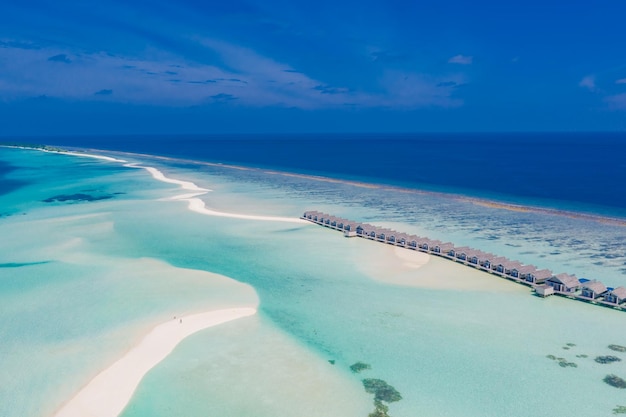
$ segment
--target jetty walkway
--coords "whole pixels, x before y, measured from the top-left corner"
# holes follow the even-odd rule
[[[546,297],[554,294],[595,304],[622,310],[626,309],[626,289],[622,286],[615,288],[608,287],[598,280],[580,279],[573,275],[565,273],[555,274],[547,269],[539,269],[533,265],[525,265],[515,260],[467,247],[456,247],[451,243],[408,234],[389,229],[378,227],[370,224],[357,222],[316,211],[306,211],[301,218],[311,222],[343,233],[345,237],[358,237],[412,250],[419,251],[440,257],[531,287],[538,296]]]

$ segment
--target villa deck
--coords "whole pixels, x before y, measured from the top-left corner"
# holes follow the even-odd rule
[[[342,232],[345,237],[358,237],[426,253],[487,272],[518,283],[531,287],[538,296],[545,297],[555,294],[590,303],[622,310],[626,309],[626,291],[625,287],[608,288],[602,283],[596,280],[579,279],[575,276],[563,273],[554,275],[551,270],[543,269],[539,270],[535,265],[524,265],[517,261],[468,247],[456,247],[451,243],[408,234],[389,229],[337,217],[316,211],[308,211],[303,214],[302,219]]]

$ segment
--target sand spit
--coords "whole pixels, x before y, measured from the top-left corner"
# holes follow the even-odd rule
[[[131,398],[135,390],[146,373],[169,355],[178,344],[187,337],[201,330],[233,320],[253,315],[257,312],[255,308],[234,308],[206,312],[169,320],[157,326],[142,339],[140,343],[129,351],[121,358],[94,378],[58,411],[53,416],[58,417],[116,417],[121,413]]]
[[[301,224],[305,224],[310,223],[298,218],[270,216],[250,215],[221,212],[216,211],[206,208],[204,201],[198,198],[186,198],[182,200],[185,200],[189,202],[188,206],[190,210],[201,214],[213,216],[252,220],[264,221],[285,222]]]
[[[79,156],[91,158],[108,161],[113,162],[122,163],[126,163],[127,161],[120,159],[115,158],[101,155],[90,154],[75,152],[63,151],[65,152],[58,152],[46,150],[42,150],[45,152],[49,152],[60,153],[67,155],[74,156]]]
[[[180,186],[185,190],[196,192],[178,195],[168,198],[168,200],[183,201],[187,201],[190,210],[200,214],[212,216],[233,218],[249,220],[266,221],[285,222],[303,224],[310,224],[308,222],[298,218],[272,216],[252,215],[217,211],[207,208],[204,201],[197,197],[211,191],[207,189],[202,188],[191,182],[172,179],[165,176],[162,172],[155,168],[142,166],[133,164],[129,164],[125,166],[145,169],[156,179],[163,182],[181,185]]]
[[[482,271],[425,253],[387,245],[378,245],[363,239],[351,240],[354,248],[353,264],[363,273],[374,280],[388,284],[437,290],[464,291],[475,291],[486,292],[491,291],[504,292],[527,291],[526,287],[511,285],[507,280],[497,279]]]
[[[135,164],[127,164],[128,167],[142,168],[149,172],[152,176],[155,179],[162,182],[179,185],[182,189],[192,191],[196,191],[202,194],[206,193],[211,191],[211,190],[198,187],[195,183],[187,181],[178,180],[166,177],[161,171],[157,169],[152,167],[148,167]]]
[[[30,149],[39,150],[45,152],[98,159],[112,162],[123,163],[125,167],[141,169],[148,171],[153,178],[162,182],[179,185],[183,190],[192,191],[194,192],[183,194],[168,198],[167,200],[184,201],[189,201],[188,209],[200,214],[219,217],[224,217],[249,220],[264,221],[285,222],[301,224],[308,224],[310,223],[298,218],[275,216],[252,215],[236,213],[222,212],[207,208],[205,203],[197,197],[212,191],[212,190],[200,187],[194,183],[189,181],[179,180],[167,177],[161,171],[156,168],[142,165],[135,163],[129,163],[125,160],[101,155],[78,152],[49,150],[50,149],[28,148],[24,147],[23,149]]]

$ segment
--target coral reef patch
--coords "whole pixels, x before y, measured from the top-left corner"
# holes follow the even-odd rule
[[[622,360],[621,359],[615,356],[607,355],[605,356],[599,356],[595,358],[595,362],[603,364],[607,364],[615,362],[619,362]]]
[[[607,375],[603,380],[605,383],[614,387],[622,389],[626,389],[626,381],[623,379],[615,375],[611,374],[612,375]]]
[[[350,366],[350,370],[354,373],[359,373],[362,371],[371,369],[371,365],[361,362],[357,362]]]
[[[75,194],[64,194],[58,195],[42,200],[42,201],[47,203],[60,202],[86,202],[102,200],[114,198],[112,195],[94,196],[89,194],[79,193]]]
[[[608,346],[608,348],[614,351],[621,352],[626,352],[626,347],[624,346],[613,344],[612,344]]]

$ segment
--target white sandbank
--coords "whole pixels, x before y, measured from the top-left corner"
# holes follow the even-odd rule
[[[115,158],[106,156],[90,154],[74,152],[69,152],[66,151],[62,152],[58,152],[66,155],[77,156],[81,156],[91,158],[113,162],[122,163],[126,163],[127,161],[120,159]],[[45,152],[49,152],[51,151],[47,151]]]
[[[97,159],[103,160],[120,163],[125,163],[128,161],[107,156],[93,154],[89,154],[80,152],[76,152],[38,148],[24,146],[4,145],[0,145],[0,147],[19,149],[28,150],[35,150],[48,153],[53,153],[74,156],[79,156]]]
[[[153,178],[159,181],[167,183],[175,184],[179,185],[182,189],[187,190],[201,192],[203,193],[211,191],[211,190],[198,187],[195,183],[187,181],[178,180],[166,177],[161,171],[155,168],[151,167],[142,166],[133,164],[129,164],[128,167],[133,167],[142,168],[146,170],[151,174]]]
[[[202,188],[191,182],[178,180],[166,177],[161,171],[155,168],[142,166],[134,164],[127,164],[128,167],[142,168],[148,171],[154,179],[164,182],[179,185],[182,189],[196,192],[192,193],[188,193],[170,197],[169,200],[183,201],[187,201],[190,210],[200,214],[212,216],[233,218],[249,220],[265,221],[286,222],[304,224],[309,224],[311,223],[298,218],[275,216],[252,215],[217,211],[207,208],[205,202],[197,197],[211,191],[211,190]]]
[[[117,417],[123,410],[131,398],[138,385],[146,373],[165,358],[185,338],[201,330],[240,318],[256,314],[256,308],[234,308],[213,311],[172,319],[156,327],[142,339],[138,345],[134,347],[121,358],[94,378],[58,411],[53,416],[58,417]]]
[[[310,223],[298,218],[275,216],[254,215],[224,212],[208,209],[203,201],[197,197],[213,190],[200,187],[194,183],[189,181],[179,180],[167,177],[157,168],[140,165],[136,163],[128,163],[127,161],[107,156],[79,152],[63,151],[56,151],[44,149],[35,149],[45,152],[56,153],[73,156],[86,157],[120,163],[124,163],[124,167],[143,169],[149,172],[152,177],[157,180],[166,183],[179,185],[182,189],[195,192],[171,197],[167,200],[188,201],[189,203],[188,208],[192,211],[205,215],[250,220],[284,222],[303,224],[310,224]],[[34,148],[22,148],[25,149],[32,149]]]
[[[303,224],[311,224],[310,222],[297,218],[273,216],[250,215],[233,213],[220,212],[206,208],[204,201],[198,198],[185,198],[184,200],[189,202],[188,208],[192,211],[206,215],[222,217],[227,217],[240,219],[264,221],[285,222]]]
[[[524,290],[525,287],[512,285],[506,280],[497,278],[485,272],[445,259],[418,251],[381,244],[358,238],[354,243],[353,262],[359,270],[372,279],[389,284],[396,285],[441,290],[464,291],[494,291],[503,292]]]

